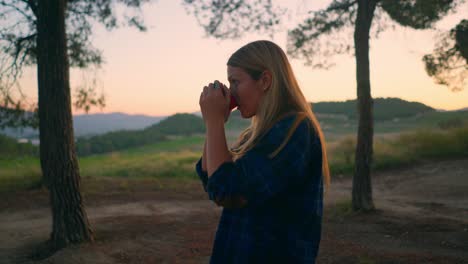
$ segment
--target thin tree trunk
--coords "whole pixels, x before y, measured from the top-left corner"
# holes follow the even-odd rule
[[[66,41],[65,20],[66,0],[40,0],[36,3],[38,8],[37,19],[37,45],[38,85],[40,148],[40,155],[41,167],[45,183],[49,190],[53,221],[51,237],[48,244],[52,253],[70,244],[94,240],[83,204],[80,188],[80,177],[78,164],[75,149],[71,105],[69,77],[69,66]]]
[[[355,170],[353,179],[352,198],[352,206],[355,211],[359,210],[366,211],[374,210],[374,206],[372,196],[372,190],[370,170],[371,169],[373,150],[373,100],[371,96],[370,87],[369,52],[369,41],[370,29],[374,13],[376,3],[372,0],[358,0],[358,10],[354,33],[356,65],[357,88],[359,124],[358,129],[357,144],[355,156]]]

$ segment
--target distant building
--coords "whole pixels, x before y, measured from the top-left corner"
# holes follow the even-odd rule
[[[24,138],[21,138],[17,139],[17,142],[20,143],[30,143],[37,146],[38,145],[40,144],[40,140],[38,139],[30,139]]]
[[[24,138],[20,138],[16,141],[19,143],[29,143],[29,139]]]

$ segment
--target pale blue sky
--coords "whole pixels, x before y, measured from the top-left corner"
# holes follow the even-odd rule
[[[160,0],[144,6],[143,13],[149,31],[143,34],[132,28],[124,28],[108,32],[100,26],[95,26],[94,42],[96,47],[102,49],[106,63],[98,73],[98,90],[103,90],[107,98],[107,106],[104,110],[96,109],[90,112],[125,112],[130,114],[169,115],[179,112],[191,112],[199,110],[198,99],[203,86],[216,79],[226,83],[226,62],[231,53],[248,42],[260,39],[270,39],[268,35],[249,34],[238,40],[219,40],[204,37],[205,34],[192,15],[187,14],[180,1]],[[371,84],[373,97],[398,97],[411,101],[418,101],[433,107],[450,110],[468,107],[468,89],[454,93],[444,86],[435,85],[431,78],[425,73],[421,57],[433,49],[435,33],[410,30],[399,27],[395,30],[388,30],[381,34],[379,38],[371,40]],[[340,56],[333,59],[337,65],[329,70],[317,70],[304,66],[304,61],[290,60],[305,97],[311,102],[324,101],[339,101],[356,98],[356,90],[354,58],[350,56]],[[294,17],[304,15],[305,11],[326,6],[330,0],[290,1],[274,1],[291,7],[291,19],[284,21],[290,25],[295,25]],[[20,83],[24,92],[33,100],[37,100],[36,69],[27,69]],[[71,84],[73,89],[87,78],[92,78],[94,70],[83,72],[72,70]],[[458,13],[442,21],[439,25],[443,28],[450,28],[460,20],[468,5],[463,5]],[[286,48],[286,30],[276,32],[273,40],[284,49]],[[83,111],[74,111],[74,114],[81,114]]]

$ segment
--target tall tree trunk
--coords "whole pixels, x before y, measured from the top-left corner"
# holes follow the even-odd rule
[[[352,206],[355,211],[359,210],[368,211],[374,209],[370,171],[372,162],[373,148],[373,100],[371,96],[370,87],[369,52],[369,41],[370,29],[375,9],[376,2],[372,0],[358,0],[358,9],[354,35],[356,64],[357,89],[359,122],[356,151],[355,156],[355,168],[353,180],[352,199]]]
[[[49,190],[52,213],[52,231],[49,243],[50,251],[56,251],[70,244],[93,240],[92,232],[83,205],[82,197],[80,191],[80,174],[75,149],[71,105],[69,77],[69,66],[66,41],[65,20],[66,0],[38,0],[37,5],[37,30],[38,34],[37,41],[38,89],[39,115],[40,149],[41,167],[45,183]]]

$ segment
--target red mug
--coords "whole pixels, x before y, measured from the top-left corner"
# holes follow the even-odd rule
[[[238,104],[234,96],[231,93],[230,100],[229,111],[231,111],[238,106]],[[216,89],[220,88],[220,82],[216,80],[214,83],[214,88]],[[224,91],[223,89],[223,93],[224,95]]]
[[[229,110],[231,111],[238,106],[238,104],[234,96],[232,94],[230,97],[230,103]]]

